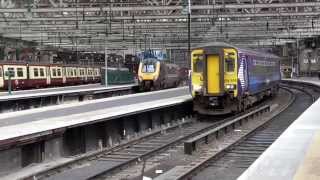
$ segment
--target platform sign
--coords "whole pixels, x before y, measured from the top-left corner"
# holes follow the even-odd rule
[[[183,0],[182,5],[183,7],[182,14],[188,15],[186,14],[191,14],[191,0]]]
[[[167,58],[167,54],[165,50],[149,50],[145,51],[139,52],[138,51],[137,56],[140,60],[141,59],[148,59],[150,58],[160,60],[166,60]]]

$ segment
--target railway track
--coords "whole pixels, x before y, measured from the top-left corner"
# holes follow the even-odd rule
[[[198,135],[227,122],[235,118],[236,117],[231,117],[214,123],[194,121],[181,123],[161,131],[152,133],[146,137],[127,143],[115,148],[100,152],[76,161],[37,175],[32,177],[39,179],[94,179],[141,179],[142,174],[147,175],[150,177],[155,177],[158,175],[154,175],[154,169],[160,169],[166,171],[178,165],[184,165],[186,168],[186,164],[190,163],[193,165],[201,164],[201,161],[207,158],[211,155],[217,153],[217,151],[208,149],[208,151],[203,150],[199,151],[206,156],[190,156],[180,155],[183,148],[182,142],[187,139]],[[263,152],[266,147],[268,147],[268,144],[262,144],[256,151],[246,152],[250,155],[257,155]],[[277,134],[268,138],[268,133],[259,136],[258,138],[267,138],[271,144],[273,140],[271,137],[277,138]],[[231,141],[234,139],[228,133],[224,138],[225,141]],[[246,131],[237,131],[240,135],[245,136]],[[253,147],[256,145],[250,143],[250,142],[244,146]],[[251,157],[247,159],[249,165],[252,162],[248,161],[255,158]],[[189,172],[192,174],[197,171],[197,168]],[[82,169],[87,166],[91,168]],[[270,100],[269,104],[273,104]],[[176,159],[184,159],[181,161]],[[237,152],[236,149],[233,153]],[[192,169],[191,165],[189,168]]]
[[[199,134],[206,132],[209,130],[229,122],[236,118],[237,117],[242,116],[246,117],[247,114],[251,114],[249,113],[245,113],[237,116],[229,118],[214,124],[215,125],[211,125],[211,128],[205,128],[207,129],[200,132],[201,131],[196,131],[187,136],[182,135],[182,138],[175,142],[175,145],[171,145],[170,149],[164,150],[159,150],[153,154],[146,160],[142,163],[132,166],[133,167],[128,166],[122,170],[117,172],[110,172],[98,175],[94,177],[90,178],[91,179],[108,179],[112,180],[121,179],[121,180],[128,179],[141,179],[142,174],[144,174],[153,167],[157,167],[160,165],[161,167],[161,162],[170,162],[170,156],[171,152],[179,152],[179,149],[181,149],[183,141],[187,139],[198,135]],[[183,157],[179,157],[179,153],[175,160],[174,159],[175,163],[182,163],[185,161],[189,161],[184,159]],[[173,168],[168,164],[166,164],[159,169],[163,170],[167,170],[171,168]],[[259,114],[263,111],[258,108],[253,111],[258,111],[253,114],[255,115]],[[263,104],[262,103],[259,107],[262,109]],[[267,102],[270,103],[272,102]],[[195,160],[197,159],[192,159]]]
[[[198,135],[231,120],[235,118],[235,117],[224,118],[214,122],[207,122],[193,121],[194,119],[180,123],[167,129],[152,133],[145,137],[129,142],[118,147],[93,154],[70,163],[64,164],[45,172],[26,178],[27,179],[48,179],[52,180],[57,179],[105,179],[120,171],[123,169],[127,168],[155,155],[159,154],[165,150],[173,146],[178,146],[185,140],[191,137]],[[81,169],[87,166],[91,168]],[[245,113],[237,115],[238,116],[245,114]],[[264,105],[262,103],[259,107]]]
[[[281,113],[266,124],[251,133],[247,138],[235,143],[224,151],[213,157],[204,164],[202,164],[186,173],[178,178],[176,179],[184,179],[187,177],[193,180],[207,180],[211,179],[228,180],[235,180],[279,137],[292,122],[318,98],[320,94],[317,88],[304,87],[293,85],[288,86],[295,95],[295,99],[293,103]],[[205,154],[205,151],[201,152]]]

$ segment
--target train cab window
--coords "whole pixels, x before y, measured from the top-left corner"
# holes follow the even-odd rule
[[[43,77],[45,76],[44,69],[42,68],[38,69],[40,70],[40,76]]]
[[[142,66],[142,73],[154,73],[156,70],[156,61],[152,60],[154,59],[149,60],[151,59],[147,59],[142,62],[143,63]]]
[[[199,72],[199,73],[203,72],[204,66],[204,55],[199,55],[195,54],[194,56],[193,65],[194,72]]]
[[[225,59],[225,72],[234,72],[235,70],[235,59],[233,57],[227,56]]]
[[[155,72],[155,65],[153,64],[144,64],[143,67],[143,71],[142,69],[143,73],[151,73]]]
[[[39,77],[39,69],[37,68],[32,69],[34,70],[34,77]]]
[[[23,77],[24,76],[23,69],[24,68],[17,68],[17,77]]]
[[[57,76],[61,77],[60,76],[62,75],[61,70],[62,69],[57,69]]]

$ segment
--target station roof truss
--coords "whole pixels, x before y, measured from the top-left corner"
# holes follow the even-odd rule
[[[143,49],[146,45],[150,48],[162,48],[183,49],[188,47],[188,33],[186,5],[187,0],[24,0],[1,0],[0,5],[0,36],[38,42],[40,46],[56,46],[56,47],[98,51],[107,48],[130,48]],[[238,45],[252,46],[279,45],[289,42],[296,42],[297,39],[318,36],[320,32],[319,18],[320,14],[320,0],[191,0],[191,37],[192,47],[214,41],[226,41]]]

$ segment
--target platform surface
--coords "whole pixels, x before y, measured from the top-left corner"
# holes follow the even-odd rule
[[[239,180],[316,180],[320,179],[320,98],[311,106],[294,122],[287,129],[253,164],[237,179]],[[315,84],[320,86],[320,80],[316,79],[301,78],[299,79],[287,79],[290,81],[297,81]]]
[[[11,96],[7,93],[9,92],[0,92],[0,101],[14,100],[21,99],[25,99],[37,97],[42,97],[56,95],[68,94],[77,93],[91,92],[98,91],[114,91],[122,89],[129,89],[135,86],[137,86],[137,84],[116,85],[111,85],[107,87],[100,84],[89,84],[87,85],[69,86],[53,88],[46,88],[29,90],[25,90],[13,91]]]
[[[127,95],[83,102],[79,103],[67,104],[60,105],[41,108],[1,114],[0,119],[0,143],[6,140],[52,130],[61,128],[78,126],[84,124],[96,122],[99,120],[104,120],[125,115],[132,113],[155,109],[161,107],[169,106],[185,102],[191,100],[187,86],[182,88],[178,88],[152,92]]]

